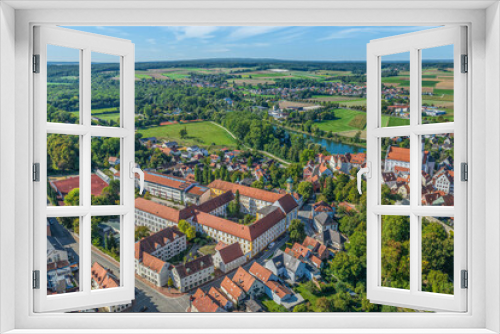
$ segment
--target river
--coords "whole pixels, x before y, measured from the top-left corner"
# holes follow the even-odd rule
[[[357,153],[366,152],[366,148],[356,146],[339,142],[336,142],[333,140],[315,137],[311,135],[301,133],[286,129],[282,128],[286,133],[301,134],[307,139],[314,143],[319,144],[326,148],[327,151],[332,154],[336,154]]]

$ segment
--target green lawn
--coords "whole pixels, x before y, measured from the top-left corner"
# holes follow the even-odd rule
[[[120,114],[118,113],[112,113],[108,114],[93,114],[93,116],[97,117],[103,120],[111,120],[118,121],[119,119]]]
[[[410,120],[408,119],[403,119],[395,117],[392,117],[384,115],[382,117],[382,127],[388,127],[401,126],[405,126],[410,124]]]
[[[314,125],[325,131],[340,132],[354,130],[359,130],[359,128],[351,125],[351,121],[358,115],[366,115],[366,113],[360,111],[344,109],[340,108],[341,109],[335,109],[334,113],[337,119],[333,120],[329,120],[316,123]]]
[[[452,89],[434,89],[433,92],[436,95],[454,95],[454,90]]]
[[[344,101],[339,101],[339,104],[343,106],[345,106],[344,105],[348,107],[355,106],[366,106],[367,102],[366,99],[354,99],[356,100]]]
[[[408,119],[403,119],[394,117],[390,117],[388,124],[388,127],[401,126],[411,125],[410,124],[410,120]]]
[[[267,310],[269,312],[288,312],[286,308],[280,305],[279,305],[268,297],[269,296],[264,296],[260,298],[260,300],[261,302]]]
[[[143,134],[144,137],[154,137],[172,140],[187,145],[197,145],[208,146],[212,145],[223,146],[227,146],[236,147],[236,140],[231,137],[225,130],[209,122],[197,122],[195,123],[177,124],[152,127],[137,130],[137,132]],[[187,138],[180,139],[180,130],[185,127],[188,133]]]
[[[149,75],[145,74],[135,74],[135,77],[141,79],[148,79],[153,78]]]
[[[217,246],[213,244],[211,245],[207,245],[203,246],[197,250],[199,251],[199,252],[205,255],[214,255],[215,253],[215,246]]]

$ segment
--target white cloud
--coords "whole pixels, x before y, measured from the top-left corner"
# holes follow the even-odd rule
[[[235,40],[247,38],[256,36],[269,33],[278,30],[285,28],[284,27],[280,27],[258,26],[242,26],[244,27],[239,27],[234,30],[229,34],[228,38],[232,40]]]
[[[156,40],[153,38],[148,38],[150,39],[146,39],[147,42],[152,45],[156,45]]]
[[[336,39],[342,39],[356,37],[366,34],[370,34],[370,35],[389,32],[400,33],[406,33],[429,29],[429,27],[361,27],[359,28],[350,28],[337,31],[327,36],[318,39],[317,41],[322,41]]]
[[[166,27],[167,30],[172,31],[175,35],[177,40],[180,40],[190,38],[195,38],[206,39],[215,37],[213,33],[219,29],[219,27],[213,26],[184,26],[182,27]]]

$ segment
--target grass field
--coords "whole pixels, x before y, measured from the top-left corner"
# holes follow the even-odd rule
[[[287,312],[287,309],[284,307],[280,305],[279,305],[268,297],[269,296],[264,295],[264,296],[260,298],[261,303],[262,303],[269,313],[270,312]]]
[[[344,101],[339,102],[340,105],[349,107],[358,106],[366,106],[367,102],[367,100],[365,99],[354,99],[356,100]]]
[[[211,145],[236,147],[236,140],[229,135],[225,130],[209,122],[196,122],[198,123],[177,124],[153,127],[137,130],[137,132],[143,134],[144,137],[154,137],[172,140],[187,145],[194,145],[211,146]],[[187,138],[181,139],[179,131],[185,127],[188,133]]]
[[[354,118],[358,115],[364,115],[366,119],[366,113],[354,110],[344,109],[335,109],[335,115],[337,119],[324,121],[315,124],[315,126],[319,127],[320,129],[325,131],[340,132],[354,130],[360,130],[357,127],[350,125]]]
[[[403,119],[395,117],[392,117],[384,115],[382,117],[382,127],[388,127],[401,126],[405,126],[410,124],[410,120],[408,119]]]
[[[366,126],[366,114],[362,113],[364,114],[359,114],[354,117],[349,123],[350,126],[363,130]]]
[[[215,246],[217,245],[205,245],[198,249],[199,252],[205,255],[214,255],[215,253]]]
[[[434,89],[433,92],[436,95],[454,95],[454,90],[452,89]]]
[[[410,120],[408,119],[403,119],[394,117],[390,117],[389,120],[388,125],[386,126],[390,127],[399,126],[403,126],[410,125]]]

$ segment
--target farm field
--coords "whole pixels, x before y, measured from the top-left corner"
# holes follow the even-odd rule
[[[316,123],[315,122],[315,126],[319,127],[321,130],[326,131],[339,132],[355,130],[358,131],[363,129],[355,127],[352,122],[357,115],[363,115],[366,119],[366,113],[360,111],[345,109],[339,109],[335,109],[335,115],[337,119],[333,120],[329,120]]]
[[[408,119],[404,119],[395,117],[385,116],[387,115],[382,115],[382,127],[388,127],[401,126],[405,126],[410,124],[410,120]]]
[[[342,104],[346,103],[344,102],[357,101],[361,99],[352,99],[351,97],[338,95],[314,95],[308,100],[313,101],[322,101],[341,102]]]
[[[350,107],[359,106],[365,106],[367,105],[367,101],[366,98],[364,99],[358,99],[345,101],[341,101],[340,104],[342,106]]]
[[[211,145],[234,147],[236,146],[236,140],[229,135],[226,131],[215,125],[209,122],[198,122],[196,123],[176,124],[161,126],[151,127],[144,129],[138,129],[137,132],[142,134],[145,137],[154,137],[176,141],[185,145],[213,146]],[[187,138],[180,138],[180,130],[186,127],[187,133]]]

